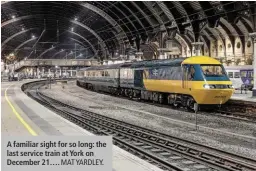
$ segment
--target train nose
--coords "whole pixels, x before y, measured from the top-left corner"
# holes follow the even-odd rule
[[[227,91],[221,91],[215,95],[214,98],[215,99],[217,103],[222,104],[226,103],[230,98],[232,94],[231,92]]]
[[[222,95],[225,93],[221,92],[220,93],[220,104],[224,103],[223,102],[224,99],[225,101],[226,96]]]
[[[224,104],[229,100],[233,93],[233,90],[231,89],[227,89],[219,90],[211,89],[213,90],[209,90],[199,91],[194,94],[193,95],[193,96],[198,103],[199,104]]]

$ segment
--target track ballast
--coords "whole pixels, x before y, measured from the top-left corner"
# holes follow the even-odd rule
[[[164,170],[212,170],[230,170],[234,171],[241,170],[247,170],[251,171],[256,169],[256,161],[243,157],[206,146],[174,137],[154,131],[141,127],[130,124],[98,114],[85,110],[74,107],[51,98],[40,93],[39,89],[42,85],[38,85],[38,82],[25,91],[31,97],[43,105],[53,110],[57,113],[80,126],[99,135],[109,135],[113,136],[113,143],[118,146],[146,160]]]

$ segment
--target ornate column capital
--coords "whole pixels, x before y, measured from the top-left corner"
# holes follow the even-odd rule
[[[196,50],[200,50],[204,43],[202,42],[193,42],[192,45],[195,49]]]
[[[255,44],[256,42],[256,32],[252,32],[254,33],[249,33],[249,35],[252,39]]]
[[[137,60],[141,60],[143,55],[143,52],[139,51],[135,53],[136,58]]]

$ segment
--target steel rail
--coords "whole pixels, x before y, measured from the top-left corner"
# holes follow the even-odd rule
[[[234,171],[239,170],[256,170],[256,161],[243,157],[199,144],[193,143],[186,141],[157,132],[133,125],[107,117],[74,107],[66,104],[44,95],[37,91],[34,91],[34,95],[29,95],[34,97],[37,101],[39,96],[41,99],[41,103],[51,108],[54,108],[57,113],[63,113],[70,118],[75,118],[77,124],[81,125],[81,123],[88,125],[92,125],[97,128],[99,132],[107,133],[109,135],[113,135],[114,138],[125,139],[126,144],[132,144],[137,147],[132,149],[141,153],[140,154],[145,152],[150,153],[158,157],[157,160],[161,159],[166,162],[167,161],[173,163],[172,157],[173,158],[184,160],[192,160],[189,162],[195,164],[199,163],[204,165],[210,169],[211,167],[220,170],[230,170]],[[158,161],[158,166],[167,167],[174,169],[182,169],[178,167],[171,165],[167,165],[162,163]],[[148,156],[150,154],[143,154]],[[191,168],[192,170],[196,168]],[[157,159],[153,159],[154,161]]]
[[[256,123],[256,114],[255,116],[256,110],[256,102],[252,102],[239,100],[229,100],[226,104],[222,105],[222,109],[217,109],[207,110],[207,113],[205,109],[202,109],[204,110],[198,112],[198,114],[205,115],[214,115],[222,117],[224,117],[237,120],[242,120],[248,122]],[[161,107],[172,108],[178,110],[194,113],[189,110],[182,108],[173,107],[173,106],[166,104],[161,104],[156,102],[143,100],[141,98],[140,102],[148,104],[152,104]],[[115,97],[139,101],[135,99],[137,98],[131,98],[124,96],[115,96],[114,94]],[[104,94],[113,95],[113,94],[102,92],[96,92],[99,93]],[[82,88],[85,88],[79,84],[76,85]],[[246,108],[245,111],[241,111],[244,107]],[[90,89],[85,89],[88,90]]]

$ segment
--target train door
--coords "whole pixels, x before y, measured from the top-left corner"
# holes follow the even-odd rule
[[[141,69],[139,70],[134,70],[134,86],[137,87],[141,87],[142,89],[143,85],[143,70]]]
[[[253,85],[254,84],[253,80],[254,82],[254,75],[253,70],[249,71],[248,72],[248,77],[250,81],[250,85]]]
[[[188,87],[188,69],[189,65],[182,65],[182,87],[183,89],[187,89]]]
[[[190,72],[194,69],[193,65],[184,64],[186,65],[182,65],[182,85],[183,89],[191,90],[191,82],[193,79],[193,73]]]

